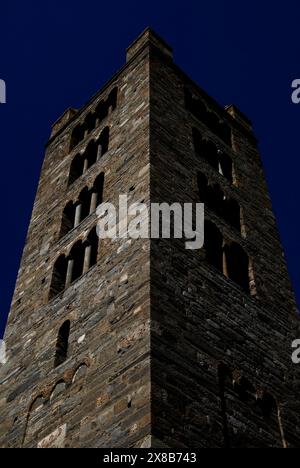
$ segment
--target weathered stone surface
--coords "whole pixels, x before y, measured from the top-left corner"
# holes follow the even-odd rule
[[[0,447],[198,447],[300,447],[300,430],[299,379],[297,369],[291,362],[291,342],[300,335],[299,320],[256,144],[249,120],[234,106],[223,109],[197,86],[173,63],[171,48],[148,29],[127,51],[127,64],[93,99],[79,111],[69,110],[55,123],[47,149],[5,336],[7,362],[0,367]],[[91,188],[99,173],[105,173],[103,200],[117,204],[119,194],[128,194],[130,202],[199,202],[194,180],[199,170],[219,184],[227,195],[237,199],[243,210],[243,228],[241,233],[208,209],[205,216],[217,224],[225,236],[241,245],[250,256],[253,267],[250,295],[206,262],[205,252],[186,250],[182,240],[101,240],[96,264],[64,291],[48,301],[54,263],[61,254],[68,254],[77,240],[84,240],[96,223],[96,217],[93,213],[63,237],[59,236],[63,211],[68,202],[77,200],[85,187]],[[185,87],[204,101],[232,130],[232,147],[221,140],[187,110],[185,104]],[[231,184],[203,158],[195,152],[192,137],[194,127],[231,157],[234,165],[235,184]],[[72,160],[108,125],[110,129],[109,150],[70,186],[68,182]],[[71,133],[101,101],[105,102],[115,86],[118,90],[117,106],[70,151]],[[58,331],[66,319],[71,323],[67,359],[54,369],[54,360]]]

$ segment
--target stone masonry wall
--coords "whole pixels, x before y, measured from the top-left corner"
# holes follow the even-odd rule
[[[99,245],[98,263],[63,293],[49,302],[48,297],[54,263],[60,254],[69,252],[76,241],[83,239],[96,223],[96,214],[91,215],[60,240],[59,233],[63,210],[69,200],[76,200],[84,186],[90,187],[101,172],[105,172],[104,199],[117,205],[119,194],[129,194],[129,201],[149,201],[149,67],[148,50],[144,47],[86,107],[66,123],[66,115],[72,117],[74,111],[64,115],[62,123],[56,122],[53,135],[48,146],[5,336],[8,353],[8,363],[0,369],[1,390],[0,405],[0,447],[29,447],[44,446],[75,447],[140,446],[150,435],[150,262],[150,245],[148,240],[101,241]],[[68,188],[68,179],[71,162],[76,154],[85,148],[91,139],[98,136],[107,124],[110,128],[109,151],[81,177]],[[69,153],[71,131],[101,100],[105,100],[114,86],[118,86],[118,100],[116,109],[86,138]],[[68,358],[59,368],[53,369],[57,333],[62,323],[69,319],[71,324]]]
[[[223,109],[193,82],[172,62],[172,49],[149,29],[127,50],[127,64],[80,112],[70,108],[54,125],[47,149],[5,336],[8,354],[8,363],[0,367],[0,447],[172,447],[177,448],[300,447],[300,381],[297,369],[291,362],[291,342],[300,335],[299,319],[256,143],[249,121],[233,106]],[[241,234],[206,206],[205,217],[217,225],[224,237],[241,245],[249,256],[251,267],[251,294],[247,293],[207,262],[205,250],[185,250],[184,239],[99,241],[97,264],[56,297],[48,301],[54,264],[61,254],[68,254],[76,241],[84,240],[97,221],[93,213],[60,240],[59,235],[63,210],[68,202],[76,200],[84,187],[90,188],[100,173],[105,173],[103,200],[118,204],[119,194],[129,194],[129,202],[200,202],[195,180],[199,170],[219,185],[226,195],[236,199],[242,207],[242,229]],[[232,128],[232,148],[222,141],[188,111],[185,104],[185,87],[191,91]],[[109,125],[110,131],[109,151],[69,187],[68,180],[72,159]],[[71,132],[116,86],[118,90],[117,106],[100,125],[70,152]],[[194,127],[232,158],[234,165],[234,185],[230,183],[195,150],[192,137]],[[67,319],[71,325],[67,360],[54,370],[54,357],[58,331]]]
[[[170,240],[151,241],[151,341],[152,359],[151,374],[152,390],[153,434],[156,446],[208,448],[215,447],[279,447],[300,445],[299,378],[297,368],[291,362],[291,343],[297,336],[299,322],[295,303],[255,140],[241,114],[235,121],[229,114],[234,112],[232,107],[226,112],[197,86],[169,60],[153,50],[151,56],[151,200],[158,202],[201,202],[194,181],[199,170],[221,186],[225,194],[238,200],[243,210],[243,235],[206,207],[205,219],[214,221],[225,237],[239,243],[248,254],[253,265],[255,289],[250,295],[208,263],[205,258],[205,250],[185,250],[183,240]],[[206,102],[207,107],[215,112],[232,127],[233,136],[231,149],[185,108],[184,87]],[[232,185],[195,151],[192,138],[193,126],[215,143],[233,159],[236,183]],[[267,416],[268,399],[273,402]]]

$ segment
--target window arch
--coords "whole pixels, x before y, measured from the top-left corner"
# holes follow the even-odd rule
[[[87,161],[86,167],[88,169],[96,163],[97,159],[97,155],[98,145],[95,140],[92,140],[88,145],[84,154],[84,157]]]
[[[85,133],[85,129],[83,124],[78,124],[74,129],[71,136],[70,149],[70,151],[76,146],[84,139]]]
[[[86,116],[84,122],[79,124],[73,129],[71,137],[70,146],[70,151],[78,145],[84,139],[86,135],[90,134],[110,113],[116,109],[117,105],[118,88],[116,87],[111,90],[106,100],[101,100],[97,105],[95,111],[89,112]]]
[[[206,204],[208,208],[224,219],[229,224],[240,232],[242,231],[241,221],[242,213],[241,208],[237,200],[226,196],[219,185],[215,183],[214,184],[210,184],[206,176],[203,173],[199,172],[197,174],[197,181],[199,198],[202,203]]]
[[[248,293],[250,292],[249,269],[249,260],[248,256],[242,247],[238,244],[234,242],[230,244],[225,246],[226,268],[226,275],[232,280],[239,285]]]
[[[79,196],[78,205],[79,207],[80,205],[80,212],[78,215],[78,224],[88,217],[90,213],[91,197],[91,193],[87,186],[81,192]]]
[[[67,386],[65,381],[63,380],[61,380],[57,382],[52,391],[50,395],[50,401],[52,404],[53,400],[59,399],[63,395],[65,391]],[[56,367],[58,367],[57,365]]]
[[[225,198],[223,201],[222,212],[223,218],[230,224],[240,232],[241,232],[241,209],[239,203],[235,200],[231,198]]]
[[[81,154],[77,154],[74,158],[71,164],[69,175],[68,185],[70,185],[74,183],[84,172],[84,156]]]
[[[110,131],[109,127],[105,127],[100,136],[98,142],[98,144],[101,149],[101,151],[99,151],[98,157],[100,158],[108,151],[109,147],[109,141]]]
[[[230,126],[224,122],[220,121],[218,127],[217,131],[217,135],[229,146],[231,147],[232,145],[232,132]]]
[[[102,171],[96,179],[94,183],[93,189],[94,188],[99,194],[99,199],[98,203],[101,203],[102,201],[103,196],[104,180],[104,176],[105,178],[104,171],[103,173]]]
[[[49,299],[53,298],[63,291],[65,287],[67,270],[68,263],[66,257],[62,254],[57,260],[54,265],[52,276],[52,279],[50,288]]]
[[[82,241],[78,241],[72,248],[70,253],[68,266],[69,266],[68,270],[67,285],[68,286],[82,276],[83,272],[84,258],[85,251],[84,253],[84,247],[82,243]]]
[[[59,366],[64,362],[66,361],[68,353],[69,340],[70,330],[70,321],[68,320],[63,323],[58,332],[56,344],[56,349],[55,353],[54,366],[55,368]]]
[[[218,134],[219,132],[219,120],[218,116],[214,113],[210,111],[208,111],[206,115],[206,117],[205,122],[204,122],[213,133],[219,136]]]
[[[78,226],[81,222],[96,211],[98,205],[103,202],[104,178],[104,174],[102,171],[95,180],[92,188],[85,187],[81,192],[76,202],[71,201],[67,203],[63,211],[60,231],[59,238],[63,237],[67,234],[74,228]]]
[[[214,169],[218,170],[219,166],[218,154],[218,150],[216,146],[210,141],[203,141],[202,148],[202,154],[204,158]]]
[[[209,208],[217,214],[223,217],[223,216],[224,194],[219,185],[214,183],[215,184],[209,184],[207,188],[207,198],[206,203]]]
[[[68,185],[71,185],[79,178],[103,156],[109,149],[110,130],[108,126],[103,129],[103,130],[97,140],[92,140],[87,146],[83,154],[77,154],[74,158],[71,164],[69,174]]]
[[[75,372],[72,380],[72,384],[76,383],[74,382],[82,381],[86,376],[88,370],[88,366],[84,363],[77,368]]]
[[[222,175],[232,184],[233,182],[233,164],[231,158],[221,150],[211,141],[204,139],[203,138],[199,130],[193,127],[192,131],[193,137],[193,141],[195,152],[202,157],[215,169]]]
[[[74,228],[75,216],[76,207],[75,206],[71,200],[66,206],[63,212],[60,233],[60,238],[64,237],[64,236]]]
[[[219,150],[218,152],[219,160],[219,173],[225,177],[232,185],[233,182],[233,164],[231,158],[226,154]]]
[[[194,98],[193,94],[186,88],[185,89],[185,105],[188,110],[198,119],[201,121],[205,121],[206,116],[207,114],[207,110],[206,106],[202,100]]]
[[[208,110],[205,104],[202,99],[195,97],[189,89],[185,88],[185,105],[187,110],[196,118],[206,125],[210,130],[212,132],[225,142],[228,146],[232,147],[232,132],[230,126],[219,117],[214,111]]]
[[[91,133],[94,128],[95,128],[96,120],[96,115],[93,113],[91,112],[86,116],[85,121],[85,126],[87,134]]]
[[[39,395],[39,396],[35,398],[30,407],[29,412],[30,413],[41,410],[45,403],[45,399],[44,399],[43,395]]]
[[[116,86],[115,88],[113,88],[108,97],[107,104],[108,106],[112,111],[116,109],[117,105],[117,101],[118,89]]]
[[[95,226],[88,235],[85,241],[77,241],[73,246],[68,256],[62,255],[58,258],[53,267],[51,284],[49,294],[49,300],[51,300],[70,286],[70,285],[84,274],[93,266],[97,263],[99,240]]]
[[[242,288],[246,293],[250,293],[250,261],[248,256],[244,249],[238,244],[234,242],[228,243],[224,241],[223,236],[219,229],[213,222],[206,220],[204,233],[205,239],[204,245],[206,260],[209,263]]]
[[[231,371],[225,364],[221,363],[218,367],[218,378],[221,416],[223,433],[224,448],[278,448],[287,446],[280,416],[278,403],[272,395],[258,388],[246,378],[242,374],[239,370]],[[249,420],[251,420],[251,425],[243,424],[239,424],[245,415],[249,415]],[[261,435],[262,431],[266,437],[262,440]],[[237,416],[232,418],[232,413]]]
[[[86,261],[87,263],[86,268],[87,270],[92,267],[97,263],[98,252],[99,240],[96,229],[96,227],[94,227],[89,234],[87,240],[87,249],[89,249],[89,253],[90,252],[88,256],[86,256]]]

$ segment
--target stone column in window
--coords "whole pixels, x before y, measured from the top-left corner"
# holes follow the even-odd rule
[[[89,214],[91,214],[95,212],[97,207],[98,197],[98,193],[95,191],[93,191],[91,195],[91,199],[90,212]]]
[[[225,275],[228,279],[229,278],[227,262],[226,248],[226,244],[224,242],[223,247],[223,271],[224,277]]]
[[[97,150],[97,161],[99,161],[102,155],[102,144],[99,144]]]
[[[75,209],[75,213],[74,228],[75,228],[80,224],[81,220],[82,205],[80,203],[78,204],[77,204]]]
[[[69,258],[67,267],[66,284],[66,288],[67,288],[71,285],[72,281],[73,272],[74,266],[74,259],[70,258]]]
[[[84,160],[83,169],[83,173],[86,173],[88,169],[88,160],[86,157]]]
[[[91,257],[92,246],[89,243],[85,248],[84,265],[83,270],[83,274],[87,273],[90,267]]]

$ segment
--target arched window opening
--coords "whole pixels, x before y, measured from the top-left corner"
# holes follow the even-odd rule
[[[233,380],[233,387],[234,391],[238,394],[240,400],[244,402],[248,402],[254,399],[255,391],[254,387],[253,386],[245,377],[241,377],[238,381]]]
[[[219,125],[220,125],[218,116],[215,113],[208,111],[206,115],[206,119],[204,123],[207,125],[207,126],[212,132],[213,133],[219,136]]]
[[[81,222],[88,217],[90,213],[91,197],[91,193],[87,187],[85,187],[80,194],[79,199],[80,213],[80,217],[79,222]]]
[[[218,150],[216,146],[210,141],[204,141],[202,147],[203,154],[202,155],[207,162],[215,169],[218,170],[219,166],[218,154]]]
[[[96,109],[97,123],[98,126],[100,122],[106,118],[108,114],[107,109],[107,107],[104,101],[102,101],[97,105]]]
[[[241,232],[241,209],[239,204],[236,200],[228,198],[225,198],[223,202],[223,216],[226,221],[240,232]]]
[[[64,255],[59,257],[54,266],[52,275],[52,279],[50,288],[49,299],[52,299],[64,290],[66,281],[67,265],[67,260]]]
[[[199,172],[197,174],[197,181],[199,197],[200,201],[205,204],[208,208],[224,219],[229,224],[240,232],[242,227],[241,224],[241,209],[239,204],[236,200],[226,197],[224,193],[218,184],[209,184],[207,177],[203,173]]]
[[[90,233],[89,233],[87,241],[87,250],[89,250],[88,259],[88,269],[92,267],[97,263],[98,253],[99,239],[96,231],[96,227],[94,227]],[[86,256],[87,258],[87,254],[86,252]]]
[[[205,238],[205,244],[204,244],[206,255],[206,259],[209,263],[223,273],[223,239],[222,235],[217,227],[213,223],[209,221],[205,221],[205,228],[204,232]]]
[[[90,113],[86,116],[85,121],[85,127],[88,134],[92,132],[95,127],[95,122],[96,118],[95,114],[91,113]]]
[[[107,105],[109,110],[111,111],[115,110],[117,106],[117,99],[118,89],[116,86],[110,93],[107,100]]]
[[[70,330],[70,322],[68,319],[60,328],[58,333],[56,345],[56,349],[54,363],[54,367],[56,368],[66,361],[68,353],[68,349]]]
[[[69,263],[69,269],[67,283],[69,286],[69,280],[71,284],[72,283],[82,276],[83,272],[84,258],[84,247],[81,241],[78,241],[73,247],[70,254]]]
[[[227,275],[231,280],[235,282],[239,285],[248,293],[250,292],[249,283],[249,260],[248,256],[240,245],[235,243],[231,243],[230,245],[226,245],[225,247],[226,265]]]
[[[75,214],[75,207],[73,203],[74,202],[69,202],[66,206],[63,212],[60,233],[60,238],[64,237],[64,236],[74,228]]]
[[[210,184],[212,185],[208,185],[207,192],[207,200],[206,202],[208,207],[217,214],[221,216],[223,215],[224,194],[219,185],[217,184]]]
[[[220,121],[218,115],[211,111],[209,111],[203,101],[199,98],[194,97],[192,93],[187,89],[185,89],[185,105],[187,110],[192,113],[192,115],[205,124],[210,130],[212,132],[225,142],[225,143],[231,147],[232,143],[231,134],[232,134],[230,126],[224,122]]]
[[[109,136],[110,132],[109,127],[106,127],[102,132],[98,141],[99,147],[98,154],[98,158],[99,158],[105,154],[108,151],[109,147]]]
[[[88,368],[86,364],[81,364],[77,369],[75,372],[74,377],[73,375],[72,383],[74,383],[78,381],[82,381],[85,377],[87,373]]]
[[[84,139],[85,133],[85,129],[83,125],[79,124],[74,129],[72,133],[70,145],[70,151],[76,146]]]
[[[40,411],[43,407],[45,403],[45,399],[44,399],[43,395],[40,395],[34,400],[30,407],[30,408],[29,412],[33,412]]]
[[[205,159],[208,163],[222,175],[231,183],[233,183],[233,165],[230,157],[221,151],[212,141],[208,141],[202,138],[201,133],[194,127],[192,131],[193,135],[193,141],[195,152]]]
[[[198,119],[201,121],[205,121],[206,116],[207,112],[207,109],[205,105],[200,99],[196,99],[188,89],[186,87],[185,92],[185,105],[188,110]]]
[[[257,403],[260,408],[262,412],[262,414],[265,419],[270,419],[273,413],[277,414],[277,405],[276,401],[273,396],[268,393],[264,393],[261,398],[257,399]]]
[[[87,161],[87,168],[89,168],[95,164],[97,160],[97,145],[95,141],[91,141],[88,145],[84,156]]]
[[[60,399],[64,394],[66,390],[66,384],[64,380],[60,380],[55,386],[51,393],[50,397],[50,401],[52,404],[53,400],[55,400]],[[54,367],[57,367],[61,364],[58,364],[58,365]],[[63,361],[64,362],[66,359]]]
[[[219,127],[217,133],[217,134],[227,145],[231,147],[232,145],[232,131],[229,125],[228,126],[225,122],[221,122],[219,123]]]
[[[201,155],[202,151],[203,140],[200,131],[195,128],[193,128],[192,131],[193,137],[193,141],[195,152],[200,155]]]
[[[258,389],[247,379],[243,376],[239,370],[232,372],[228,369],[226,365],[221,364],[218,369],[218,377],[220,400],[221,420],[222,420],[224,443],[224,448],[276,448],[287,447],[278,406],[276,401],[273,396]],[[245,415],[247,415],[252,424],[246,424]],[[240,423],[241,420],[245,421],[245,425]],[[263,433],[265,438],[260,437]],[[235,415],[234,419],[231,414]]]
[[[221,151],[218,152],[219,156],[219,172],[231,183],[233,183],[233,166],[231,158],[227,155]]]
[[[83,174],[84,170],[84,158],[81,154],[77,154],[73,160],[71,164],[69,176],[68,186],[72,184]]]

